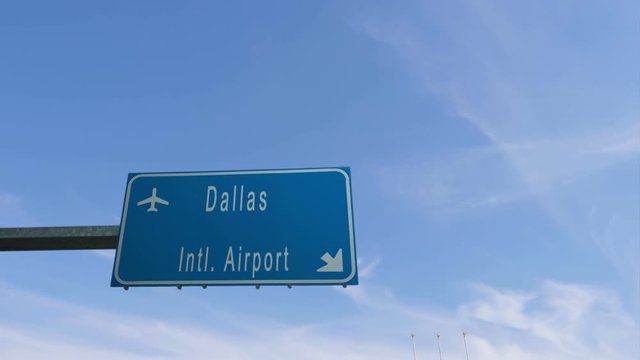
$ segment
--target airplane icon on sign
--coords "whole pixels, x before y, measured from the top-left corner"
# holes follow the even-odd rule
[[[150,206],[147,210],[147,212],[157,212],[158,210],[156,207],[156,203],[169,206],[169,202],[157,196],[157,188],[154,187],[152,190],[152,195],[149,197],[138,202],[137,205],[139,206],[147,204],[150,204]]]

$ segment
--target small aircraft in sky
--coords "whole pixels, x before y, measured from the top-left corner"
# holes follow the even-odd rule
[[[147,204],[150,204],[150,206],[147,210],[147,212],[157,212],[158,210],[156,207],[156,203],[164,205],[169,205],[169,202],[157,196],[157,188],[154,187],[152,191],[152,195],[149,197],[138,202],[137,205],[139,206]]]

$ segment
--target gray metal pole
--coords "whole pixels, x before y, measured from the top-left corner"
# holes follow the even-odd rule
[[[0,228],[0,251],[26,251],[49,250],[81,250],[104,249],[115,249],[117,244],[119,232],[119,226],[114,225],[112,226],[85,226],[63,227],[36,227],[14,228]]]
[[[438,332],[437,334],[437,342],[439,354],[439,360],[442,360],[441,351],[440,340],[440,336],[441,336]]]
[[[467,344],[466,339],[467,333],[463,331],[463,338],[465,347],[466,359],[466,360],[470,360],[469,359]]]
[[[416,360],[416,355],[415,340],[415,336],[412,332],[411,335],[413,350],[413,359]]]

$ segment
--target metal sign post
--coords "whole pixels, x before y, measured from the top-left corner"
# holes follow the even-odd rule
[[[49,250],[79,250],[112,249],[116,248],[119,230],[119,226],[115,225],[111,226],[85,226],[63,227],[43,227],[21,228],[0,228],[0,251],[26,251]]]

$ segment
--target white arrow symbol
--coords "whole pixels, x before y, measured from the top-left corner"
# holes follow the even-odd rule
[[[342,247],[337,252],[335,256],[332,256],[327,252],[320,258],[327,264],[317,269],[317,272],[343,272],[343,266]]]

